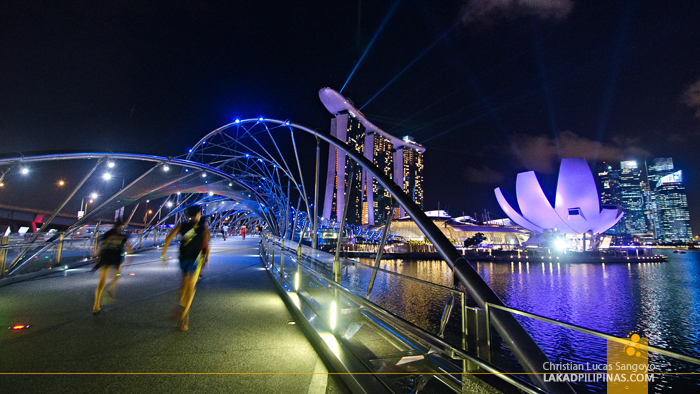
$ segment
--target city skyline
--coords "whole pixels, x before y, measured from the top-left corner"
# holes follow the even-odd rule
[[[606,233],[615,235],[621,240],[628,240],[636,239],[641,242],[656,240],[661,242],[690,241],[692,236],[685,185],[683,184],[682,169],[674,168],[673,157],[647,159],[643,164],[632,160],[615,163],[600,163],[596,164],[597,182],[601,202],[620,206],[626,214],[617,225]]]
[[[700,39],[700,4],[689,2],[666,4],[650,1],[595,4],[579,1],[559,0],[545,3],[532,1],[508,2],[447,1],[438,6],[426,1],[332,2],[311,6],[303,3],[285,4],[156,3],[122,2],[118,6],[77,2],[3,2],[0,6],[0,41],[5,55],[0,60],[0,82],[5,93],[0,99],[0,130],[4,157],[40,151],[88,151],[145,152],[173,156],[184,153],[203,135],[236,118],[270,117],[328,131],[328,113],[318,101],[317,90],[328,86],[351,98],[370,121],[395,137],[409,135],[425,148],[424,210],[440,208],[454,212],[501,212],[490,190],[524,170],[536,170],[543,175],[543,182],[552,189],[556,165],[562,157],[585,157],[591,161],[645,160],[655,157],[673,157],[676,168],[682,169],[693,228],[700,226],[700,173],[694,149],[700,139],[700,55],[695,49]]]

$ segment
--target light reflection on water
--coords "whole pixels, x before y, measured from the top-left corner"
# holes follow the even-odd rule
[[[667,263],[607,264],[568,264],[564,261],[494,263],[479,262],[472,265],[507,306],[620,337],[626,337],[632,330],[649,339],[649,344],[691,356],[700,358],[700,252],[690,251],[686,254],[675,254],[670,250],[656,250],[669,257]],[[397,314],[433,332],[437,330],[447,296],[438,291],[429,291],[405,280],[392,280],[386,275],[379,275],[375,287],[383,304],[395,305]],[[517,318],[554,362],[606,363],[606,341],[530,319]],[[443,261],[416,261],[386,260],[381,263],[381,268],[449,287],[452,283],[452,272]],[[671,392],[687,386],[699,388],[700,378],[685,376],[657,375],[657,381],[650,385],[650,392]],[[662,371],[700,372],[697,366],[673,361],[650,353],[650,363],[662,367]],[[495,354],[495,362],[510,370],[514,368],[507,355]],[[581,391],[604,392],[605,385],[592,385],[588,387],[576,387]],[[364,264],[373,264],[369,259],[360,259]]]

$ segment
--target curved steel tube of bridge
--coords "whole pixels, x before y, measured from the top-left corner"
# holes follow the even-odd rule
[[[485,308],[486,303],[505,306],[501,300],[448,239],[414,202],[405,194],[400,186],[395,183],[366,158],[335,137],[326,135],[297,124],[289,125],[312,134],[341,150],[374,176],[381,185],[389,192],[411,217],[426,236],[433,244],[441,256],[450,266],[459,280],[467,289],[470,294],[481,308]],[[574,393],[573,388],[567,383],[545,382],[544,377],[544,364],[549,361],[547,357],[517,320],[509,313],[492,313],[491,318],[492,324],[517,359],[526,371],[536,375],[529,375],[541,387],[553,393]],[[280,122],[267,119],[268,122]]]

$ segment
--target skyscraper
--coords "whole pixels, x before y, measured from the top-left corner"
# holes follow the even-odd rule
[[[620,205],[620,185],[619,178],[620,172],[619,168],[613,168],[612,164],[604,162],[597,165],[597,175],[601,204]]]
[[[403,189],[412,199],[417,204],[423,209],[423,158],[422,151],[415,149],[410,146],[402,146],[396,150],[400,157],[403,164],[401,176],[395,176],[396,179],[403,179],[403,186],[399,183]],[[415,146],[419,146],[410,136],[405,136],[402,141],[409,142]]]
[[[621,198],[620,183],[619,179],[620,175],[620,169],[616,167],[613,167],[613,163],[608,163],[604,162],[598,164],[596,170],[598,185],[598,189],[600,196],[600,201],[601,205],[621,205]],[[607,230],[604,234],[615,235],[616,231],[620,224],[618,223],[617,225]]]
[[[350,100],[330,88],[324,88],[319,91],[319,96],[324,105],[335,117],[331,122],[331,134],[342,141],[372,162],[398,185],[422,208],[423,204],[423,153],[426,149],[409,137],[400,139],[383,131],[367,120],[362,113],[355,108]],[[389,213],[391,196],[367,171],[356,169],[346,219],[347,224],[382,224]],[[338,220],[343,209],[345,188],[350,170],[347,165],[346,155],[330,145],[328,167],[322,217],[328,220]],[[345,177],[345,183],[337,181]]]
[[[346,215],[346,223],[355,225],[362,224],[362,207],[363,197],[362,172],[352,159],[347,158],[345,153],[336,149],[333,145],[330,145],[326,186],[324,197],[323,217],[330,220],[340,220],[340,216],[345,204],[345,194],[350,177],[350,173],[354,169],[354,173],[349,197],[350,201]],[[366,130],[361,122],[347,113],[339,114],[331,120],[331,135],[346,143],[360,154],[364,152]],[[350,162],[354,168],[349,167]]]
[[[647,171],[647,178],[651,188],[653,191],[657,183],[661,178],[673,172],[674,167],[672,158],[655,158],[649,160],[645,162]]]
[[[655,239],[661,239],[663,231],[661,225],[657,201],[657,194],[655,191],[656,185],[661,178],[673,172],[673,167],[674,169],[672,158],[656,158],[645,161],[646,166],[649,192],[649,195],[647,200],[648,210],[651,210],[651,216],[647,215],[648,223],[652,225],[651,229],[653,230]]]
[[[623,161],[620,169],[605,163],[597,165],[597,175],[600,198],[602,204],[619,204],[626,214],[615,227],[614,234],[620,237],[629,238],[647,233],[649,237],[663,242],[682,241],[690,241],[692,237],[686,193],[682,180],[682,172],[674,169],[672,158],[656,158],[645,161],[646,181],[641,178],[641,171],[636,161]]]
[[[692,240],[692,232],[690,224],[686,193],[683,184],[682,171],[674,171],[673,158],[656,158],[647,161],[647,173],[655,222],[655,237],[662,242],[681,241],[686,242]]]
[[[625,215],[616,228],[618,236],[631,237],[634,235],[647,233],[648,230],[644,213],[644,203],[642,191],[642,187],[641,170],[636,161],[624,161],[620,163],[621,168],[619,177],[620,191],[620,204],[625,213]]]
[[[365,173],[365,203],[367,207],[367,216],[363,223],[368,224],[382,224],[390,213],[391,199],[390,193],[377,182],[377,180]],[[370,158],[370,150],[365,151],[366,157],[372,161],[384,174],[393,179],[393,145],[390,140],[379,134],[373,133],[368,133],[364,145],[373,147]]]

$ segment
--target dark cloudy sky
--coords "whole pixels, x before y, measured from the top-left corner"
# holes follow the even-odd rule
[[[610,161],[670,156],[685,175],[694,228],[700,233],[700,169],[696,154],[700,133],[700,1],[471,0],[467,1],[225,1],[172,2],[142,1],[8,1],[0,1],[0,154],[57,150],[90,151],[106,150],[175,156],[181,154],[208,132],[236,118],[264,117],[290,120],[315,129],[328,129],[330,116],[318,99],[317,90],[326,86],[342,91],[377,125],[398,136],[409,134],[426,146],[426,210],[444,206],[454,215],[487,209],[502,216],[492,192],[497,185],[513,192],[517,171],[534,170],[554,176],[560,157],[581,157]]]

